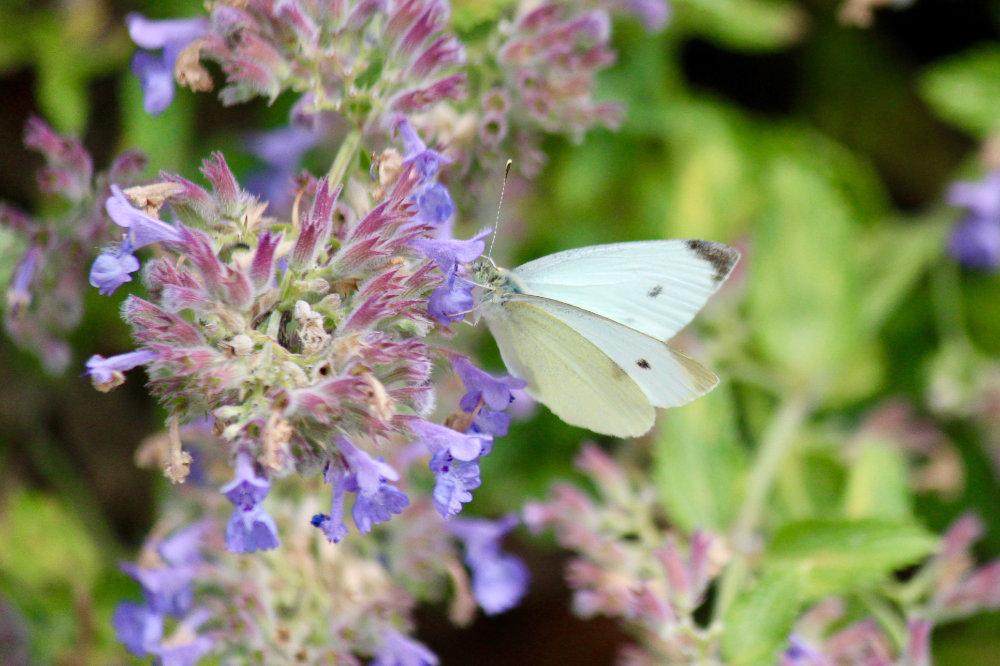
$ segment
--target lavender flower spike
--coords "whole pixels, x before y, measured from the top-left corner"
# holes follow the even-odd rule
[[[87,370],[84,374],[90,376],[95,387],[100,391],[105,392],[125,382],[123,373],[137,366],[152,362],[158,357],[157,352],[150,350],[139,350],[106,358],[100,355],[93,355],[86,363]]]
[[[249,454],[242,452],[237,456],[236,477],[219,490],[236,506],[226,528],[226,547],[232,553],[251,553],[257,550],[269,550],[278,547],[277,527],[273,519],[259,504],[270,490],[270,481],[263,477],[258,477]]]

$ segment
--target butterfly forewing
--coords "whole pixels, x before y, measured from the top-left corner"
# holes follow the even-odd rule
[[[622,324],[662,341],[669,339],[688,323],[728,275],[740,254],[725,244],[696,240],[665,240],[623,243],[586,247],[555,253],[527,263],[512,271],[530,293],[572,305]]]

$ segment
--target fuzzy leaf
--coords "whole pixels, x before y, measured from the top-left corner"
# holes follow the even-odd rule
[[[849,467],[849,475],[844,498],[844,516],[851,519],[871,518],[895,521],[905,521],[911,517],[906,461],[901,452],[886,442],[870,441],[861,446],[856,458]]]
[[[729,666],[771,666],[779,662],[779,655],[786,645],[797,618],[802,601],[799,595],[801,584],[801,575],[799,571],[790,569],[775,571],[766,575],[735,600],[725,616],[722,650]]]
[[[730,394],[724,390],[719,389],[673,412],[664,423],[654,451],[654,479],[671,521],[689,532],[697,528],[712,531],[725,531],[733,519],[740,504],[738,497],[745,464],[744,450],[738,445]]]
[[[796,4],[785,0],[674,0],[672,3],[676,10],[676,21],[681,32],[693,31],[726,46],[747,50],[771,50],[780,48],[798,39],[804,33],[806,16]]]
[[[758,224],[758,234],[750,269],[748,302],[750,325],[764,354],[778,366],[791,384],[801,386],[835,374],[850,350],[859,342],[858,294],[861,290],[853,267],[856,253],[850,210],[839,191],[813,170],[787,157],[777,156],[764,178],[768,199]]]
[[[944,119],[980,137],[1000,127],[1000,107],[996,104],[1000,96],[1000,47],[993,45],[970,50],[939,62],[926,73],[921,81],[920,90],[927,103]]]
[[[868,589],[898,569],[917,563],[933,551],[938,541],[934,536],[915,523],[868,519],[858,520],[806,520],[785,525],[775,535],[764,559],[765,569],[771,571],[800,570],[803,574],[802,592],[810,599]]]

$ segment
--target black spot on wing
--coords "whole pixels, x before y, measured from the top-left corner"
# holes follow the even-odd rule
[[[647,295],[652,298],[659,296],[663,291],[662,285],[656,285],[650,289]]]
[[[688,240],[687,244],[688,248],[704,260],[711,264],[715,270],[714,280],[718,283],[726,278],[739,257],[739,253],[729,246],[719,243],[701,240]]]
[[[652,367],[651,366],[647,360],[643,359],[639,359],[636,363],[640,368],[645,369],[649,369]]]

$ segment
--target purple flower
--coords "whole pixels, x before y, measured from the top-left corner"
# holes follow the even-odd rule
[[[163,634],[163,616],[151,610],[148,606],[131,602],[122,602],[116,606],[112,620],[117,640],[123,644],[129,652],[141,658],[151,653],[159,644]]]
[[[437,225],[442,225],[450,219],[455,211],[454,203],[446,187],[439,183],[433,183],[422,190],[416,197],[418,212],[417,219],[421,222]]]
[[[1000,263],[1000,169],[987,175],[978,182],[963,181],[952,184],[947,193],[947,200],[951,205],[966,208],[969,213],[953,231],[949,245],[950,254],[965,267],[991,271],[996,270]]]
[[[459,277],[452,271],[448,276],[444,285],[434,290],[428,299],[428,313],[437,319],[442,326],[446,326],[453,322],[462,320],[466,314],[474,308],[474,299],[472,292],[475,285]]]
[[[140,80],[144,94],[144,110],[151,115],[158,115],[170,105],[174,96],[174,77],[173,72],[176,61],[182,50],[191,42],[205,34],[208,28],[207,20],[200,19],[152,21],[139,14],[132,13],[125,17],[131,39],[140,47],[152,50],[162,49],[160,56],[147,52],[137,52],[133,58],[132,65],[133,72]]]
[[[200,549],[205,528],[204,523],[198,523],[179,531],[161,541],[157,549],[159,553],[168,564],[174,567],[192,566],[202,561]]]
[[[158,655],[161,666],[193,666],[214,647],[212,638],[204,634],[200,635],[196,633],[200,626],[210,618],[210,612],[204,608],[200,608],[193,611],[181,621],[169,639],[160,643],[151,653]]]
[[[251,456],[244,452],[240,452],[237,457],[235,474],[235,478],[219,490],[236,506],[237,510],[248,511],[252,509],[260,503],[268,493],[270,489],[270,482],[266,477],[257,477]]]
[[[456,264],[465,264],[474,261],[485,251],[485,238],[491,233],[493,229],[485,229],[472,238],[466,240],[446,239],[418,239],[410,241],[410,245],[435,262],[444,273],[452,271]]]
[[[513,390],[523,388],[528,384],[524,380],[508,376],[497,378],[476,367],[464,358],[456,358],[451,363],[452,367],[460,377],[468,392],[460,399],[460,407],[467,412],[473,412],[481,399],[487,407],[496,410],[503,410],[514,400]]]
[[[987,271],[995,271],[1000,265],[1000,219],[991,219],[974,214],[963,221],[953,230],[949,245],[949,251],[954,258],[965,267]]]
[[[473,573],[473,593],[477,601],[486,613],[491,615],[506,611],[518,603],[526,591],[529,574],[522,559],[500,552],[500,539],[519,522],[514,514],[496,521],[456,518],[447,523],[448,529],[465,543],[466,561]]]
[[[411,431],[418,436],[419,441],[435,456],[442,452],[446,452],[457,460],[465,462],[477,460],[491,442],[491,438],[487,435],[462,433],[446,426],[436,424],[420,419],[413,419],[408,424]]]
[[[352,511],[352,516],[359,531],[363,534],[370,532],[373,525],[390,520],[392,515],[401,513],[404,508],[409,505],[409,500],[405,494],[386,482],[398,480],[399,474],[381,459],[373,459],[364,451],[358,448],[345,438],[341,436],[338,440],[338,446],[351,471],[351,476],[347,482],[347,489],[358,492]]]
[[[96,386],[112,384],[118,385],[124,380],[121,374],[137,366],[154,361],[158,356],[157,352],[150,350],[137,350],[137,351],[125,353],[106,358],[100,355],[93,355],[86,363],[87,370],[84,374],[91,377]]]
[[[980,181],[961,181],[954,183],[949,187],[946,197],[949,204],[958,207],[967,208],[972,215],[993,219],[1000,219],[1000,169],[984,176]]]
[[[795,633],[792,633],[789,637],[789,646],[781,656],[780,666],[828,666],[829,662],[823,654]]]
[[[188,566],[178,567],[168,566],[156,568],[143,568],[127,562],[120,566],[121,570],[140,583],[147,606],[153,612],[180,617],[189,611],[193,603],[193,592],[190,584],[195,574],[195,567]]]
[[[329,541],[333,543],[338,543],[346,536],[348,529],[343,520],[344,491],[345,491],[349,474],[345,469],[328,465],[324,473],[324,480],[331,485],[333,489],[330,514],[315,514],[310,523],[323,531]]]
[[[227,525],[226,534],[226,549],[234,553],[252,553],[258,550],[271,550],[280,545],[274,520],[261,506],[258,505],[249,510],[235,509]]]
[[[131,251],[159,241],[181,242],[182,238],[181,232],[174,226],[151,216],[135,208],[118,185],[112,184],[110,188],[112,193],[105,202],[105,208],[112,221],[119,226],[128,229],[128,240]]]
[[[408,120],[401,117],[396,123],[395,128],[399,133],[404,143],[404,151],[403,164],[413,164],[419,173],[426,179],[432,178],[442,164],[449,164],[451,160],[435,150],[428,149]]]
[[[473,498],[471,491],[481,486],[480,469],[478,463],[458,461],[445,449],[441,449],[432,458],[430,462],[430,469],[435,475],[435,485],[432,495],[434,506],[442,517],[448,518],[461,512],[463,504],[470,502]]]
[[[117,253],[107,251],[103,252],[97,257],[92,265],[89,276],[89,283],[94,287],[98,287],[100,295],[110,295],[123,284],[132,280],[131,274],[139,269],[140,263],[136,257],[132,255],[124,243]]]
[[[255,552],[257,550],[269,550],[278,546],[277,528],[272,517],[259,504],[270,491],[270,482],[267,478],[257,476],[251,457],[246,452],[240,452],[237,457],[235,478],[219,490],[236,506],[227,526],[226,535],[226,548],[232,552],[237,553]]]
[[[11,283],[6,295],[8,306],[12,315],[15,316],[30,304],[31,298],[29,288],[34,277],[38,261],[42,253],[42,248],[34,244],[27,251],[15,270]]]
[[[383,642],[370,666],[436,666],[439,662],[437,658],[426,646],[392,629],[387,629],[383,638]]]

